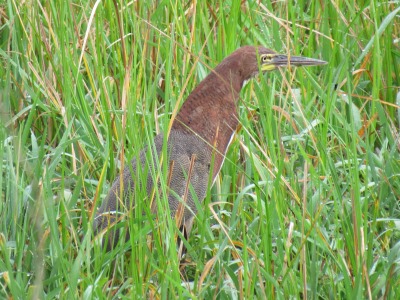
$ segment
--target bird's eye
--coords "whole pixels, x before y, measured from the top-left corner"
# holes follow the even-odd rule
[[[267,55],[263,55],[265,56],[262,56],[262,62],[264,62],[264,63],[268,61],[268,59],[269,59]]]

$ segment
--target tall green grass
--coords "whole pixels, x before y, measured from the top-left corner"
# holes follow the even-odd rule
[[[0,214],[0,298],[98,298],[169,299],[174,298],[217,299],[395,299],[400,292],[400,204],[399,21],[400,9],[397,2],[359,1],[298,1],[294,2],[244,1],[73,1],[7,1],[0,3],[0,155],[2,164]],[[239,104],[241,130],[236,136],[214,187],[210,189],[187,242],[186,264],[180,263],[175,244],[179,233],[173,220],[163,213],[155,220],[138,215],[126,222],[134,234],[129,242],[107,253],[94,241],[91,229],[93,214],[121,169],[146,146],[152,145],[154,134],[167,131],[171,118],[195,86],[227,55],[242,45],[263,45],[277,51],[328,60],[327,66],[285,70],[259,76],[244,88]],[[155,196],[161,209],[168,210],[160,194]],[[155,174],[165,179],[165,167]]]

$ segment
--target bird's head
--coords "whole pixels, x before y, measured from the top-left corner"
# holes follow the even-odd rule
[[[244,46],[234,52],[221,63],[222,66],[231,65],[244,82],[245,81],[256,75],[260,71],[272,71],[280,67],[293,66],[308,66],[323,65],[327,63],[326,61],[311,58],[296,56],[290,56],[276,53],[272,50],[262,47]]]
[[[280,67],[293,66],[308,66],[323,65],[327,63],[326,61],[310,58],[298,56],[291,56],[274,53],[270,50],[265,48],[261,48],[259,54],[259,61],[260,67],[262,71],[271,71],[276,69]]]

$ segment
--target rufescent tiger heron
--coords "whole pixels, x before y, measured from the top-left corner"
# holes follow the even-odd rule
[[[198,210],[196,203],[202,202],[209,187],[209,178],[214,183],[223,163],[225,156],[239,123],[237,108],[239,95],[244,83],[260,71],[271,71],[283,66],[311,66],[327,64],[325,61],[303,57],[282,55],[263,47],[244,46],[238,49],[226,58],[193,90],[184,103],[173,121],[167,143],[167,159],[163,158],[168,165],[168,187],[167,196],[171,215],[184,231],[187,237],[190,233],[194,218]],[[133,215],[134,201],[148,201],[153,214],[157,215],[157,204],[154,200],[154,188],[160,188],[160,183],[154,184],[154,176],[150,170],[148,158],[146,161],[146,153],[152,147],[147,147],[139,154],[139,160],[134,159],[115,180],[109,192],[98,211],[93,224],[95,233],[105,233],[105,239],[102,243],[109,249],[115,246],[121,235],[115,226],[123,215],[128,217]],[[157,159],[161,157],[165,134],[161,133],[155,137],[152,153],[154,166]],[[142,187],[146,186],[147,199],[132,199],[135,192],[135,183]],[[148,175],[145,184],[136,181],[137,168],[146,169]],[[128,232],[124,237],[129,238]]]

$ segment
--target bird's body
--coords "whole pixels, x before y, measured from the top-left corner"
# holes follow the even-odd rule
[[[186,234],[190,233],[193,219],[197,212],[196,199],[200,202],[204,199],[207,191],[210,175],[213,183],[221,168],[227,150],[239,123],[237,109],[237,101],[244,82],[256,75],[260,70],[269,71],[281,66],[288,64],[288,57],[262,47],[245,46],[237,50],[225,59],[195,88],[185,101],[173,122],[167,143],[167,158],[162,158],[169,166],[168,201],[172,217],[176,217],[180,205],[185,209],[179,223],[185,227]],[[118,231],[110,228],[118,221],[118,213],[125,213],[132,214],[135,186],[139,184],[135,179],[139,167],[147,173],[146,182],[139,185],[146,187],[147,200],[151,201],[154,188],[159,188],[153,184],[155,176],[151,170],[151,164],[156,165],[161,156],[164,142],[164,134],[159,134],[154,141],[153,162],[146,161],[146,148],[140,153],[139,161],[133,160],[116,179],[98,212],[94,222],[94,231],[98,232],[104,229],[108,229],[108,248],[112,247],[119,239]],[[322,61],[299,57],[290,57],[290,62],[293,66],[300,65],[317,65],[326,63]],[[157,214],[157,205],[152,203],[152,212]]]

